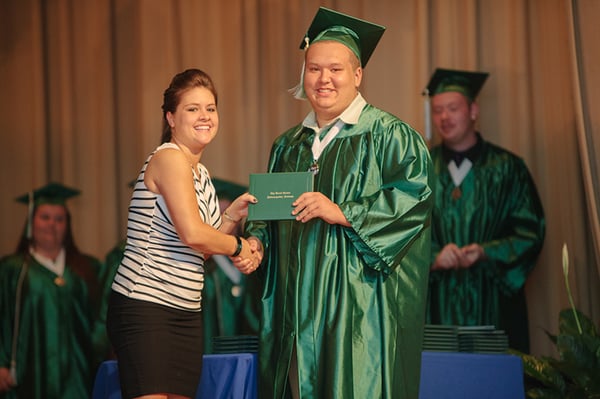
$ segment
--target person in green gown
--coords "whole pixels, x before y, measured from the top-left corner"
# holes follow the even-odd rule
[[[215,353],[213,342],[215,337],[229,337],[243,335],[257,336],[259,325],[260,282],[256,274],[242,274],[234,265],[228,256],[218,255],[213,255],[204,263],[204,281],[202,303],[205,354]],[[247,191],[247,187],[223,179],[211,178],[223,213],[235,199]],[[237,234],[242,234],[240,227],[237,232]]]
[[[72,234],[70,216],[64,201],[80,192],[56,183],[52,183],[17,199],[30,205],[28,221],[16,252],[0,259],[0,398],[55,399],[78,399],[90,397],[96,369],[107,353],[108,343],[104,325],[98,321],[102,290],[100,279],[102,265],[97,259],[78,250]]]
[[[304,172],[310,170],[314,173],[314,191],[301,194],[293,204],[294,220],[252,221],[245,226],[248,240],[263,257],[258,272],[264,282],[259,349],[259,397],[264,398],[417,398],[418,394],[430,247],[430,219],[432,206],[431,163],[427,147],[420,134],[396,117],[367,103],[359,91],[365,65],[384,31],[384,27],[320,7],[304,39],[305,59],[301,82],[295,92],[295,98],[307,98],[312,109],[303,122],[286,131],[274,141],[268,165],[268,172]]]
[[[476,97],[487,77],[487,73],[441,69],[436,69],[427,87],[433,123],[442,143],[430,149],[436,177],[432,230],[432,259],[428,299],[427,322],[433,324],[468,326],[491,325],[507,333],[510,347],[525,352],[529,351],[528,320],[524,284],[542,248],[545,234],[545,219],[542,205],[533,180],[523,160],[514,154],[483,139],[475,126],[479,111]]]

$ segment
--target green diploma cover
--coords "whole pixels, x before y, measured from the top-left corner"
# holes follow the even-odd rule
[[[314,175],[310,172],[290,172],[288,173],[272,173],[250,174],[249,185],[249,192],[259,200],[256,204],[249,204],[248,211],[248,220],[275,220],[296,219],[291,213],[293,209],[292,204],[298,196],[305,192],[313,191],[313,181]]]

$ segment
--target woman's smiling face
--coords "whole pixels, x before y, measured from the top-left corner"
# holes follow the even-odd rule
[[[203,148],[213,140],[217,133],[219,124],[219,117],[215,98],[212,92],[208,89],[204,87],[195,87],[184,92],[174,113],[168,112],[167,119],[172,128],[172,133],[175,140],[184,144],[190,148]]]

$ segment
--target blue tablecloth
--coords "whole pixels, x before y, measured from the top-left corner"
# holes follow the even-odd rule
[[[422,352],[422,361],[419,399],[525,399],[523,368],[521,358],[515,355],[432,352]]]
[[[225,354],[203,355],[203,370],[197,394],[195,399],[253,399],[257,398],[257,355],[249,353]],[[121,399],[117,361],[112,360],[103,362],[97,373],[93,390],[92,399]]]
[[[521,359],[514,355],[431,352],[423,352],[422,361],[419,399],[524,399],[523,370]],[[257,354],[243,353],[241,354],[205,355],[202,375],[196,399],[257,399]],[[92,399],[121,399],[117,361],[107,361],[102,364],[97,374]]]

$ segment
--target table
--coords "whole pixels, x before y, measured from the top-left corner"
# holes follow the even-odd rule
[[[486,354],[435,352],[426,352],[422,352],[422,362],[419,399],[525,399],[524,378],[522,362],[520,357],[514,355],[500,354]]]
[[[212,354],[203,356],[203,371],[195,399],[223,399],[227,398],[252,399],[257,399],[257,355],[252,353],[242,353],[238,354]],[[97,372],[92,395],[92,399],[121,399],[117,361],[111,360],[102,363]]]
[[[422,352],[422,362],[419,399],[525,399],[522,362],[518,356],[501,354],[482,354],[439,352],[426,352]],[[231,354],[203,355],[203,370],[196,399],[232,399],[257,399],[257,355],[249,353]],[[121,399],[117,361],[105,361],[97,372],[92,399]]]

